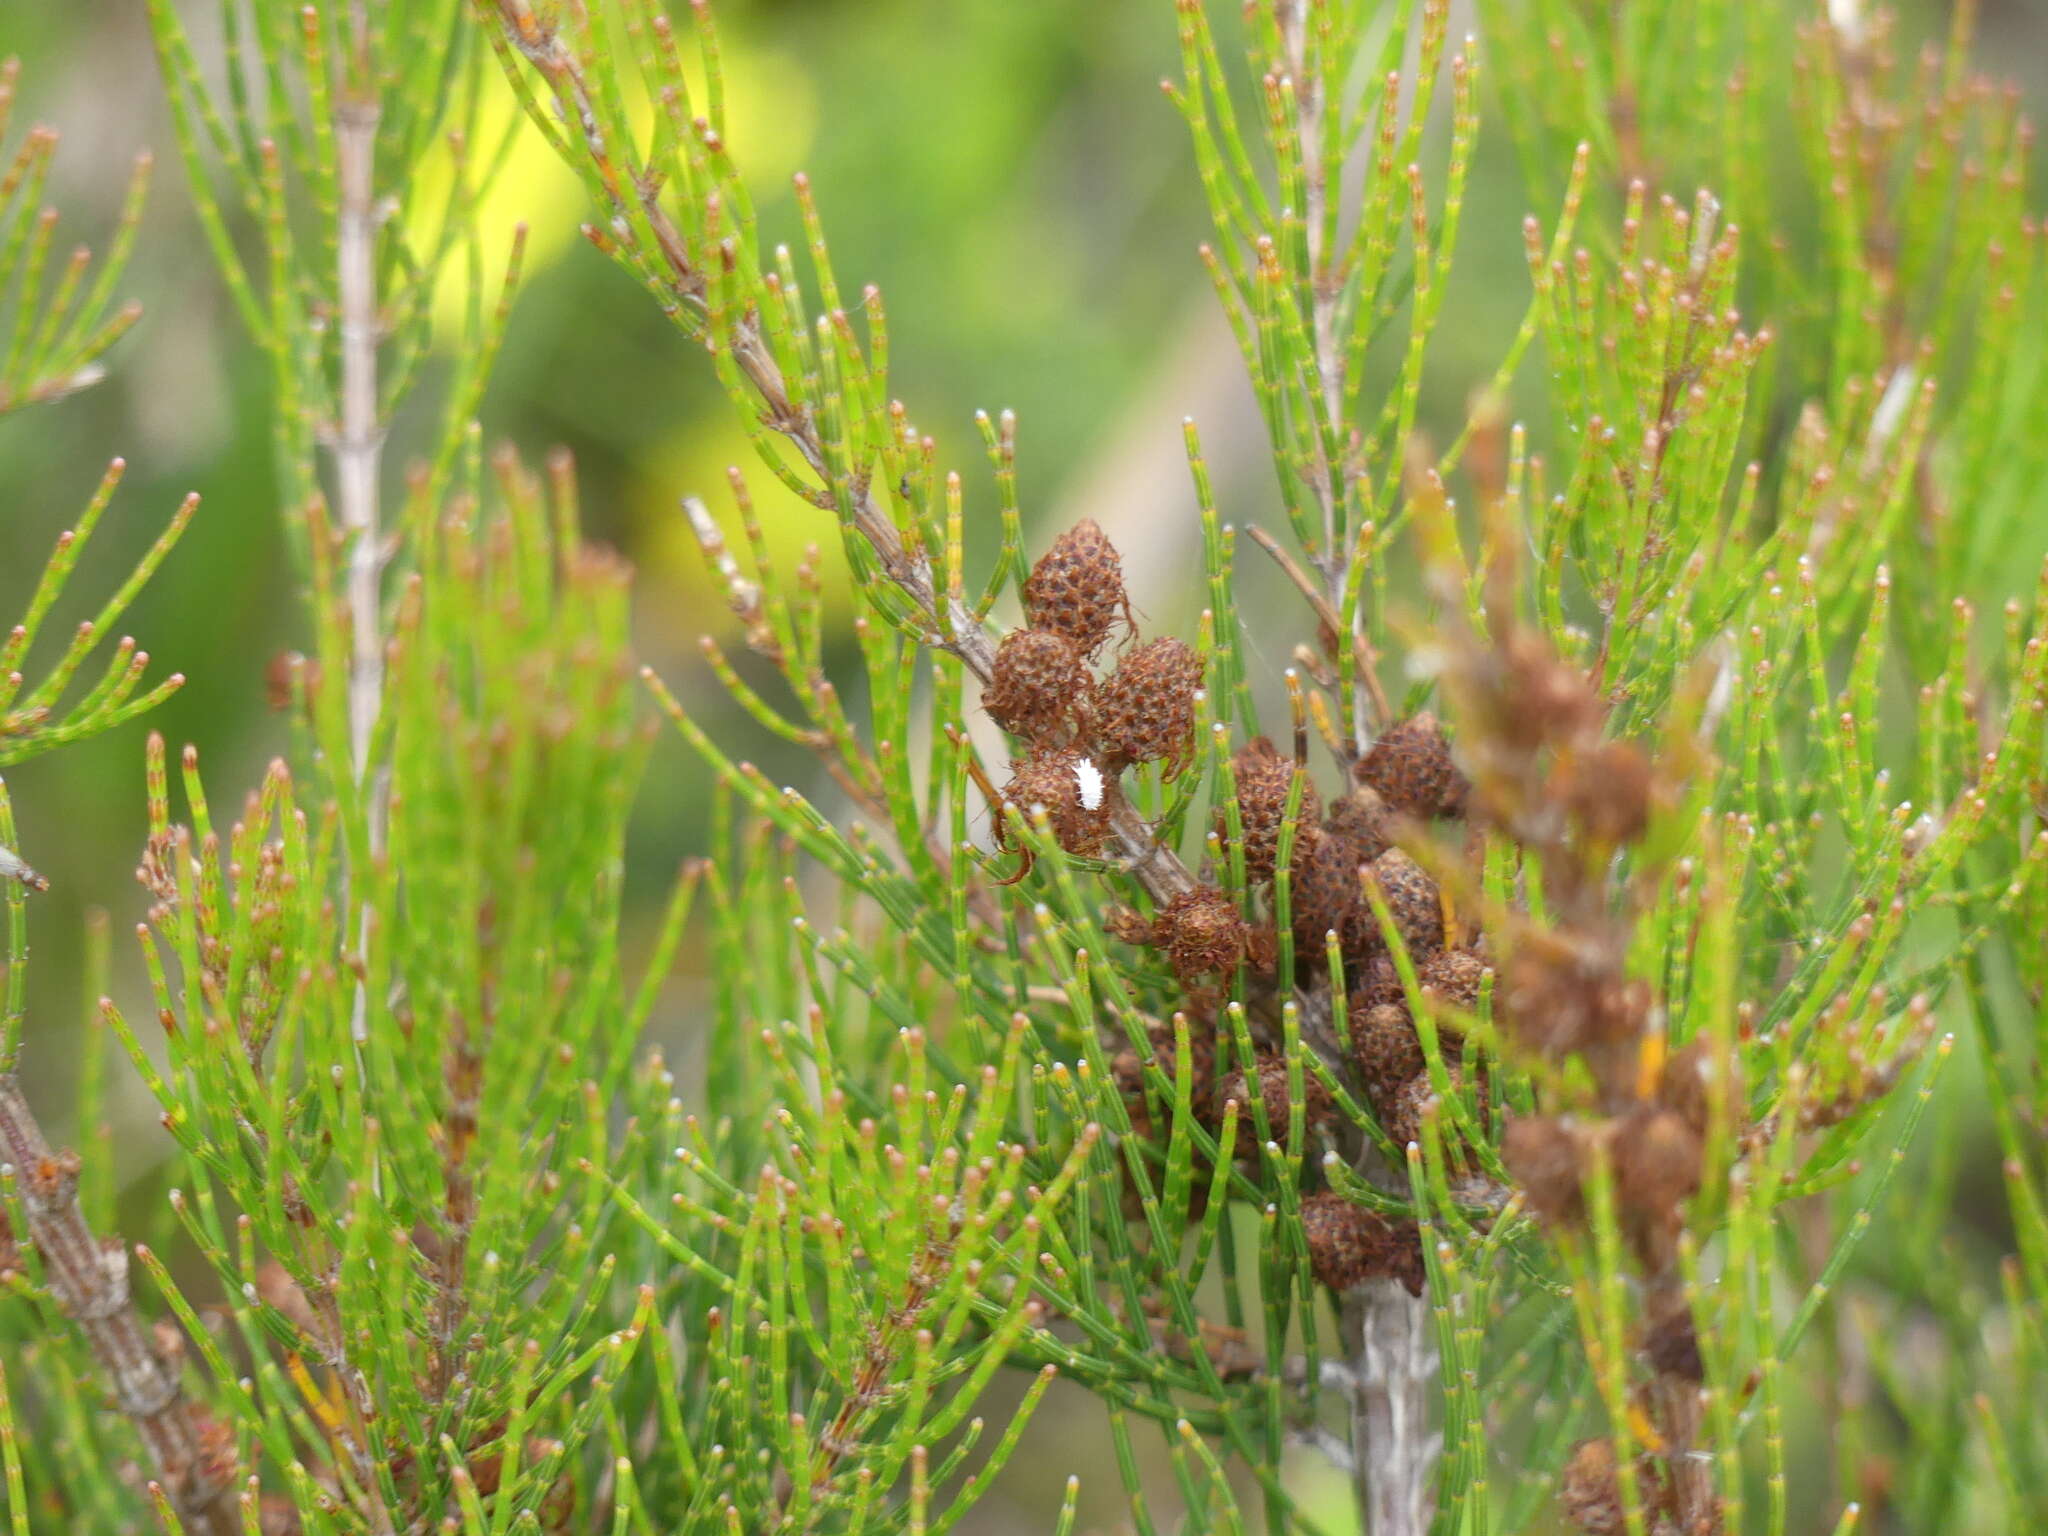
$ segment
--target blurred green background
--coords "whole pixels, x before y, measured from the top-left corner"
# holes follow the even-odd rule
[[[844,283],[877,282],[888,299],[896,392],[967,480],[970,513],[992,508],[971,412],[1015,409],[1032,545],[1083,515],[1099,519],[1122,549],[1150,629],[1188,632],[1199,597],[1196,536],[1180,421],[1199,421],[1227,517],[1276,520],[1263,437],[1237,358],[1195,254],[1207,225],[1183,130],[1156,83],[1178,67],[1170,0],[721,0],[738,159],[755,184],[764,228],[791,237],[790,172],[810,172]],[[65,212],[59,244],[105,240],[135,151],[155,150],[157,177],[127,286],[147,309],[96,390],[0,422],[0,615],[19,611],[49,550],[115,453],[129,459],[127,478],[71,592],[81,611],[118,580],[189,488],[206,498],[194,528],[127,621],[160,666],[186,673],[187,687],[153,718],[9,773],[25,854],[54,884],[33,908],[31,1085],[57,1103],[76,1064],[79,936],[88,905],[114,915],[117,992],[141,991],[124,933],[145,904],[130,877],[144,834],[142,743],[149,728],[199,747],[217,808],[232,806],[286,739],[266,700],[267,662],[308,640],[283,540],[268,445],[267,368],[242,335],[194,223],[170,135],[140,0],[100,0],[67,7],[0,7],[0,49],[26,65],[16,123],[47,121],[64,131],[49,198]],[[581,189],[529,135],[493,194],[484,230],[497,266],[515,220],[532,226],[526,275],[484,414],[485,432],[534,456],[559,443],[577,455],[590,534],[622,549],[638,568],[638,648],[735,750],[806,786],[819,776],[723,706],[697,652],[697,635],[731,628],[676,511],[684,493],[729,511],[723,470],[751,454],[707,367],[627,277],[577,237]],[[1519,224],[1529,210],[1499,116],[1488,115],[1467,208],[1456,285],[1425,393],[1424,429],[1441,437],[1510,338],[1527,296]],[[1041,1530],[1067,1470],[1090,1473],[1085,1527],[1117,1529],[1119,1504],[1095,1410],[1042,1415],[1022,1472],[981,1514],[981,1531]],[[632,868],[642,924],[678,860],[704,842],[702,773],[673,740],[662,746],[640,805]],[[2048,2],[1982,0],[1980,59],[2048,102]],[[750,477],[786,558],[835,536],[821,514],[776,494],[765,471]],[[1302,628],[1270,572],[1248,564],[1247,612],[1275,604],[1260,668],[1277,672]],[[115,1138],[123,1175],[145,1199],[160,1141],[145,1130]],[[687,962],[664,1017],[686,1050],[694,986]],[[1343,1489],[1303,1451],[1302,1478],[1327,1478],[1335,1529],[1345,1528]],[[116,1105],[144,1124],[143,1094],[118,1069]],[[1986,1167],[1986,1220],[2003,1221],[1993,1168]],[[1945,7],[1920,3],[1908,31],[1939,24]],[[393,443],[394,476],[408,451],[403,422]]]

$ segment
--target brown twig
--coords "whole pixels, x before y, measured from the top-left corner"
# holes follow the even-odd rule
[[[660,199],[661,182],[620,161],[603,131],[581,65],[553,25],[541,21],[522,0],[478,0],[495,6],[505,38],[545,78],[566,120],[579,136],[614,205],[608,212],[625,223],[642,218],[653,234],[677,301],[708,315],[706,275],[692,263],[686,244]],[[930,623],[933,643],[954,656],[985,687],[993,677],[995,648],[983,626],[956,600],[941,602],[928,560],[905,545],[894,521],[868,483],[853,486],[851,520],[889,578]],[[745,313],[733,319],[719,340],[762,401],[764,424],[787,440],[820,479],[830,483],[832,473],[817,423],[795,404],[756,317]],[[1129,872],[1161,903],[1196,882],[1176,853],[1153,839],[1151,830],[1134,808],[1120,800],[1111,813],[1111,831]]]
[[[158,1482],[186,1527],[215,1536],[238,1536],[241,1531],[230,1442],[210,1431],[203,1414],[184,1400],[176,1367],[152,1342],[150,1330],[133,1308],[128,1277],[129,1253],[119,1237],[100,1238],[91,1231],[77,1199],[78,1158],[73,1152],[53,1153],[12,1073],[0,1074],[0,1149],[19,1183],[29,1237],[39,1254],[53,1295],[75,1322],[108,1377],[115,1405],[134,1425],[155,1466]]]

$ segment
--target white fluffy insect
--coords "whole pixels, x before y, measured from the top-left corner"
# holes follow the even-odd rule
[[[0,847],[0,879],[14,879],[31,890],[43,891],[48,889],[48,882],[9,848]]]
[[[1080,803],[1083,809],[1091,812],[1101,808],[1105,791],[1105,782],[1101,771],[1091,759],[1082,757],[1075,762],[1073,770],[1078,788]]]

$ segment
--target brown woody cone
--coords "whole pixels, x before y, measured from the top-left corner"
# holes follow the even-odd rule
[[[1090,679],[1084,660],[1070,639],[1045,630],[1019,629],[1005,636],[997,650],[991,681],[981,697],[984,711],[1001,727],[1042,747],[1064,745],[1072,738],[1076,708],[1086,700]]]
[[[1426,1071],[1399,1086],[1379,1115],[1382,1128],[1398,1147],[1421,1143],[1424,1116],[1437,1096]],[[1471,1160],[1470,1150],[1449,1110],[1438,1108],[1437,1125],[1447,1164],[1455,1172],[1463,1172]],[[1490,1114],[1488,1080],[1482,1075],[1478,1080],[1475,1108],[1478,1124],[1485,1125]],[[1466,1078],[1461,1065],[1448,1065],[1448,1092],[1462,1095]]]
[[[1399,1279],[1413,1296],[1422,1294],[1425,1277],[1418,1230],[1413,1222],[1394,1222],[1331,1191],[1323,1191],[1303,1199],[1301,1213],[1303,1232],[1316,1280],[1334,1290],[1344,1291],[1380,1275]]]
[[[1259,1060],[1257,1086],[1262,1098],[1269,1132],[1274,1140],[1285,1142],[1292,1121],[1287,1064],[1280,1056],[1268,1056]],[[1303,1067],[1304,1126],[1311,1130],[1328,1122],[1334,1107],[1328,1091],[1313,1071]],[[1222,1091],[1223,1100],[1235,1099],[1249,1111],[1251,1086],[1241,1071],[1227,1081]]]
[[[1023,588],[1026,613],[1033,628],[1055,632],[1071,640],[1084,656],[1092,657],[1103,645],[1120,616],[1129,623],[1128,601],[1118,553],[1095,521],[1085,519],[1058,537],[1034,566]]]
[[[1110,676],[1095,687],[1094,699],[1094,737],[1098,755],[1109,768],[1120,769],[1136,763],[1158,761],[1167,765],[1168,776],[1176,776],[1192,757],[1195,731],[1195,695],[1204,681],[1202,657],[1180,640],[1168,637],[1152,640],[1125,655]]]
[[[1215,1097],[1216,1041],[1212,1026],[1190,1022],[1189,1037],[1190,1104],[1197,1117],[1206,1120]],[[1149,1114],[1144,1105],[1144,1062],[1135,1050],[1127,1047],[1111,1060],[1112,1073],[1134,1121],[1134,1130],[1141,1115],[1147,1118],[1144,1134],[1149,1134]],[[1159,1021],[1148,1028],[1152,1060],[1171,1084],[1178,1070],[1176,1037],[1171,1022]]]
[[[1469,1010],[1477,1006],[1483,979],[1490,969],[1483,958],[1469,950],[1451,949],[1430,956],[1418,965],[1418,979],[1423,989],[1444,1002]]]
[[[1394,816],[1376,790],[1362,784],[1333,803],[1323,824],[1326,833],[1343,841],[1352,849],[1358,863],[1370,863],[1392,847],[1391,833]]]
[[[1105,780],[1100,804],[1091,810],[1083,802],[1080,755],[1069,750],[1055,749],[1035,754],[1015,764],[1012,778],[1003,793],[1007,801],[1028,817],[1035,806],[1043,806],[1058,844],[1068,853],[1091,857],[1101,851],[1109,833],[1111,796],[1115,793],[1113,783]]]
[[[1294,761],[1277,754],[1268,740],[1260,736],[1232,757],[1247,877],[1255,882],[1272,879],[1277,857],[1278,842],[1294,771]],[[1306,840],[1313,840],[1321,817],[1320,800],[1312,783],[1305,784],[1301,802],[1295,852],[1298,860]],[[1217,830],[1227,836],[1226,824],[1219,812]]]
[[[1396,848],[1383,853],[1371,866],[1382,887],[1389,912],[1411,956],[1417,965],[1444,945],[1443,907],[1436,882],[1410,857]]]
[[[1447,738],[1437,719],[1426,711],[1395,724],[1378,738],[1355,769],[1358,778],[1377,791],[1389,807],[1418,819],[1462,815],[1469,786],[1453,762]]]
[[[1202,885],[1177,892],[1157,914],[1152,925],[1152,941],[1164,948],[1179,980],[1186,986],[1203,977],[1231,972],[1246,955],[1248,929],[1231,898],[1216,886]]]
[[[1384,1112],[1404,1085],[1425,1071],[1425,1057],[1406,1007],[1392,1002],[1375,1004],[1350,1023],[1355,1057],[1360,1078],[1376,1108]]]
[[[1318,970],[1327,960],[1326,934],[1335,931],[1347,966],[1362,961],[1376,934],[1362,891],[1357,864],[1347,844],[1309,827],[1299,834],[1292,864],[1290,907],[1297,965],[1307,970]]]

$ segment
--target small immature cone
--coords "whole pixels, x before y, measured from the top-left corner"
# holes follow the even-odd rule
[[[1569,759],[1558,771],[1552,788],[1570,816],[1593,844],[1609,847],[1639,841],[1647,828],[1655,787],[1654,769],[1646,753],[1632,742],[1607,740]]]
[[[1182,641],[1169,637],[1152,640],[1125,655],[1109,677],[1097,685],[1094,696],[1094,739],[1098,756],[1112,772],[1139,762],[1165,762],[1169,776],[1177,774],[1192,757],[1195,729],[1195,696],[1203,681],[1202,658]]]
[[[1088,658],[1102,647],[1120,616],[1128,623],[1129,609],[1118,553],[1094,520],[1083,520],[1059,536],[1034,566],[1023,588],[1025,608],[1032,627],[1066,636]]]
[[[1646,982],[1612,974],[1598,961],[1584,962],[1571,950],[1555,946],[1525,945],[1517,948],[1503,963],[1495,995],[1495,1013],[1527,1048],[1554,1060],[1570,1053],[1617,1045],[1638,1038],[1648,1021],[1653,998]]]
[[[1425,711],[1393,725],[1375,741],[1355,770],[1358,779],[1378,792],[1388,806],[1404,814],[1422,820],[1462,815],[1469,786],[1452,759],[1449,742],[1435,716]]]
[[[1414,1222],[1395,1222],[1330,1190],[1305,1197],[1301,1209],[1303,1234],[1316,1280],[1340,1293],[1381,1275],[1399,1280],[1412,1295],[1421,1296],[1426,1278],[1418,1231]]]
[[[1035,806],[1044,808],[1056,840],[1066,852],[1084,857],[1099,854],[1108,837],[1110,826],[1110,797],[1115,790],[1091,761],[1070,750],[1056,749],[1037,753],[1015,765],[1013,775],[1004,792],[1005,799],[1028,817]]]
[[[1550,1225],[1565,1227],[1583,1224],[1586,1214],[1583,1180],[1586,1162],[1582,1128],[1568,1118],[1531,1115],[1508,1121],[1499,1150],[1504,1166],[1527,1196],[1529,1206]]]
[[[1560,1503],[1568,1519],[1586,1536],[1619,1536],[1627,1527],[1619,1482],[1616,1455],[1611,1441],[1603,1439],[1581,1441],[1574,1447],[1560,1484]]]
[[[1703,1151],[1701,1141],[1677,1112],[1647,1104],[1629,1113],[1615,1129],[1611,1150],[1617,1200],[1624,1227],[1646,1269],[1659,1271],[1674,1257],[1672,1247],[1683,1218],[1678,1206],[1700,1188]]]
[[[1657,1095],[1659,1102],[1678,1113],[1695,1135],[1705,1139],[1710,1128],[1717,1071],[1730,1077],[1722,1093],[1723,1114],[1734,1116],[1741,1114],[1743,1101],[1741,1084],[1734,1060],[1717,1052],[1711,1039],[1699,1036],[1668,1056],[1661,1072]]]
[[[1277,754],[1269,740],[1260,736],[1232,756],[1247,878],[1260,882],[1271,879],[1275,870],[1279,839],[1295,767],[1293,760]],[[1305,783],[1299,811],[1295,853],[1298,860],[1306,842],[1314,839],[1321,816],[1320,800],[1312,783]],[[1226,833],[1226,822],[1219,811],[1216,821],[1219,833]]]
[[[1005,636],[997,650],[991,681],[981,696],[984,710],[997,725],[1042,747],[1065,745],[1072,737],[1076,708],[1085,702],[1090,681],[1086,664],[1074,643],[1063,635],[1043,630],[1019,629]]]
[[[1681,1290],[1665,1290],[1658,1293],[1661,1299],[1652,1302],[1643,1338],[1643,1351],[1652,1368],[1661,1374],[1697,1384],[1704,1380],[1704,1370],[1694,1318]]]

